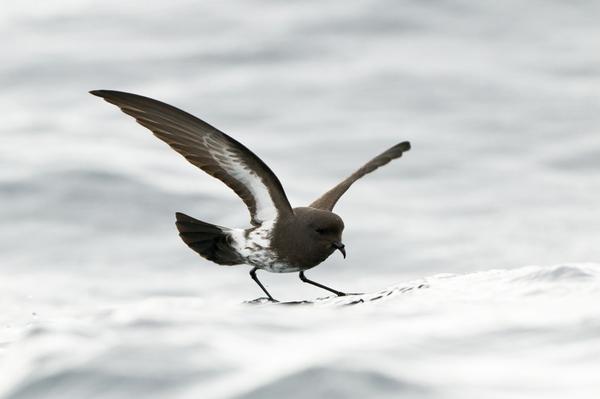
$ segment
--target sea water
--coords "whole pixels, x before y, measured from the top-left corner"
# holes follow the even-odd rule
[[[311,1],[307,2],[243,1],[101,2],[61,1],[4,3],[0,12],[0,107],[0,398],[278,398],[282,397],[549,398],[600,396],[599,266],[600,127],[600,4],[593,1]],[[291,306],[249,302],[263,295],[244,267],[219,267],[199,257],[176,236],[175,211],[227,227],[249,227],[248,212],[234,193],[187,162],[127,116],[87,92],[94,89],[117,89],[154,97],[195,114],[247,145],[277,173],[293,206],[305,206],[373,156],[400,141],[409,140],[414,148],[404,156],[354,184],[334,209],[345,221],[346,260],[337,253],[306,276],[339,290],[366,294],[341,298],[302,283],[295,274],[257,273],[272,294],[283,302],[310,302]]]

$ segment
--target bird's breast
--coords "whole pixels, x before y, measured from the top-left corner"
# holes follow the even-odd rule
[[[300,271],[301,269],[281,259],[278,251],[272,246],[273,242],[272,238],[275,221],[268,221],[258,227],[246,230],[238,229],[233,231],[231,235],[233,241],[232,245],[244,260],[248,264],[270,272],[279,273],[284,273]]]

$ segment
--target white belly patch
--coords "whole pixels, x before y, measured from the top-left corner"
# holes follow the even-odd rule
[[[233,240],[232,246],[235,248],[247,264],[270,272],[283,273],[299,271],[300,269],[283,262],[279,261],[275,252],[270,249],[271,237],[275,223],[275,219],[263,223],[258,227],[248,232],[242,229],[234,229],[230,232]]]

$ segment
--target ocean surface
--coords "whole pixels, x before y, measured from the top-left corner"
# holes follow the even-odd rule
[[[600,1],[305,1],[173,1],[169,2],[60,0],[41,2],[27,0],[3,4],[0,11],[0,108],[0,398],[178,398],[600,398],[600,40]],[[225,185],[201,172],[114,107],[87,93],[94,89],[116,89],[153,97],[189,111],[236,138],[258,154],[278,175],[293,206],[305,206],[372,157],[400,141],[410,140],[412,151],[355,184],[334,209],[345,221],[346,260],[337,253],[306,276],[340,290],[365,294],[339,298],[301,282],[295,274],[257,273],[273,295],[288,304],[265,304],[246,267],[220,267],[198,257],[177,236],[173,216],[177,210],[206,221],[230,227],[248,227],[250,218],[242,202]]]

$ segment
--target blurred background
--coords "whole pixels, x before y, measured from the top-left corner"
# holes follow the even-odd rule
[[[182,108],[223,130],[256,152],[278,175],[293,206],[306,205],[372,157],[399,141],[410,140],[414,148],[405,156],[355,184],[335,208],[345,220],[346,261],[336,255],[307,275],[340,290],[370,292],[400,282],[440,273],[464,273],[493,269],[599,260],[600,134],[600,3],[593,1],[353,1],[173,1],[169,2],[54,0],[4,2],[0,14],[0,108],[0,261],[2,298],[0,356],[45,314],[47,323],[34,334],[43,334],[47,327],[152,298],[178,298],[234,305],[262,294],[248,276],[246,267],[219,267],[198,257],[178,239],[173,212],[180,211],[209,222],[232,227],[248,227],[248,211],[231,190],[188,163],[126,115],[87,93],[94,89],[115,89],[149,96]],[[40,367],[43,349],[12,353],[28,363],[5,372],[4,393],[11,398],[37,397],[31,370]],[[260,274],[275,297],[286,300],[313,298],[324,293],[300,283],[295,275]],[[166,346],[161,354],[134,351],[122,356],[137,366],[181,357]],[[58,391],[92,398],[93,388],[65,384],[75,391]],[[89,324],[84,335],[98,331]],[[160,396],[155,388],[145,394]],[[172,390],[164,397],[179,397]]]

